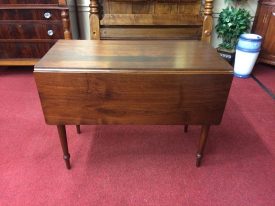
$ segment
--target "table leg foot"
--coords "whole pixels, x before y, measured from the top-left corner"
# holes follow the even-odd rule
[[[210,125],[203,125],[201,129],[201,134],[199,142],[198,149],[196,157],[196,165],[198,168],[201,164],[201,160],[202,161],[204,149],[207,141],[209,131],[210,127]]]
[[[184,132],[187,133],[188,131],[188,125],[184,125]]]
[[[61,145],[63,153],[63,157],[65,161],[67,169],[70,169],[71,168],[70,161],[70,156],[68,148],[67,139],[66,131],[65,126],[66,125],[57,125],[58,132]]]
[[[81,133],[80,126],[81,125],[76,125],[77,133],[78,134],[80,134]]]
[[[70,155],[68,154],[69,155],[64,155],[63,157],[65,161],[66,167],[67,169],[71,169],[70,160]]]
[[[202,158],[202,155],[201,154],[197,154],[196,157],[196,167],[200,167]]]

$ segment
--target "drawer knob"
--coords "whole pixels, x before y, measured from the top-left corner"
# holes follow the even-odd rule
[[[275,12],[272,12],[272,15],[275,16]]]
[[[49,30],[47,31],[48,35],[49,36],[53,36],[54,33],[53,30]]]
[[[45,11],[44,16],[46,19],[50,19],[52,15],[50,12],[46,12]]]

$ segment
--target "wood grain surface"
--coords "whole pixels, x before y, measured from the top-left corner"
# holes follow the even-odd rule
[[[232,78],[232,68],[206,43],[197,41],[89,41],[59,41],[35,67],[35,77],[45,118],[48,124],[66,125],[71,124],[81,125],[86,124],[195,124],[208,125],[220,123],[231,84]]]
[[[58,4],[59,0],[1,0],[0,4]]]
[[[262,0],[258,2],[258,6],[257,10],[253,24],[252,32],[257,34],[263,37],[261,49],[258,60],[256,61],[274,65],[275,67],[275,0]]]
[[[0,52],[0,60],[1,64],[0,65],[8,64],[10,61],[10,59],[17,59],[14,61],[18,62],[21,58],[22,62],[22,63],[26,61],[26,58],[30,58],[30,60],[36,58],[41,58],[54,44],[56,40],[31,40],[28,39],[26,40],[19,39],[21,40],[15,39],[16,40],[11,39],[7,39],[3,40],[0,39],[0,51],[9,51],[7,52]]]
[[[213,17],[212,19],[213,0],[207,0],[203,1],[199,0],[122,0],[105,0],[101,1],[97,0],[90,0],[90,17],[91,39],[95,40],[104,39],[142,39],[179,39],[183,40],[190,39],[200,39],[207,42],[210,42],[212,31]]]
[[[35,62],[45,54],[58,39],[71,39],[68,11],[68,7],[66,5],[64,0],[1,0],[0,3],[0,66],[7,65],[11,66],[20,65],[30,65]]]
[[[183,74],[164,72],[166,73],[130,73],[126,70],[125,73],[57,73],[35,72],[35,77],[42,105],[45,118],[48,124],[80,125],[89,124],[185,124],[219,124],[221,120],[232,80],[232,75],[228,74]]]
[[[186,73],[190,72],[205,73],[215,72],[221,74],[232,74],[232,67],[220,57],[214,48],[213,48],[207,43],[200,41],[139,41],[126,41],[104,40],[99,41],[79,40],[70,40],[72,41],[59,40],[53,47],[40,61],[35,67],[36,71],[69,72],[101,72],[105,71],[112,72],[116,72],[122,70],[131,70],[127,72],[141,71],[162,72],[181,72]]]

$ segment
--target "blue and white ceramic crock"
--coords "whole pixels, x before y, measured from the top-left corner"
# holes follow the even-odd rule
[[[252,70],[254,66],[260,51],[261,47],[262,38],[260,35],[254,34],[242,34],[239,39],[236,49],[236,55],[234,67],[234,75],[241,78],[245,78],[249,77]]]

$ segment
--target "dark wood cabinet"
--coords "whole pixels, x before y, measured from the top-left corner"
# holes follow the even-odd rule
[[[35,63],[40,58],[53,46],[56,41],[54,40],[48,41],[50,40],[6,40],[4,43],[4,41],[0,43],[0,51],[8,51],[0,53],[2,60],[0,60],[0,64],[8,66],[27,65],[31,65]]]
[[[55,3],[59,0],[0,0],[3,2],[0,4],[57,4]],[[61,2],[65,2],[63,1],[65,0],[61,1]]]
[[[257,12],[255,18],[253,26],[252,32],[261,35],[263,38],[262,47],[259,58],[259,62],[269,63],[267,64],[275,65],[275,0],[260,0],[258,4]]]
[[[68,9],[65,0],[2,0],[0,3],[0,66],[33,65],[45,54],[58,39],[71,39],[71,35],[69,26]]]

